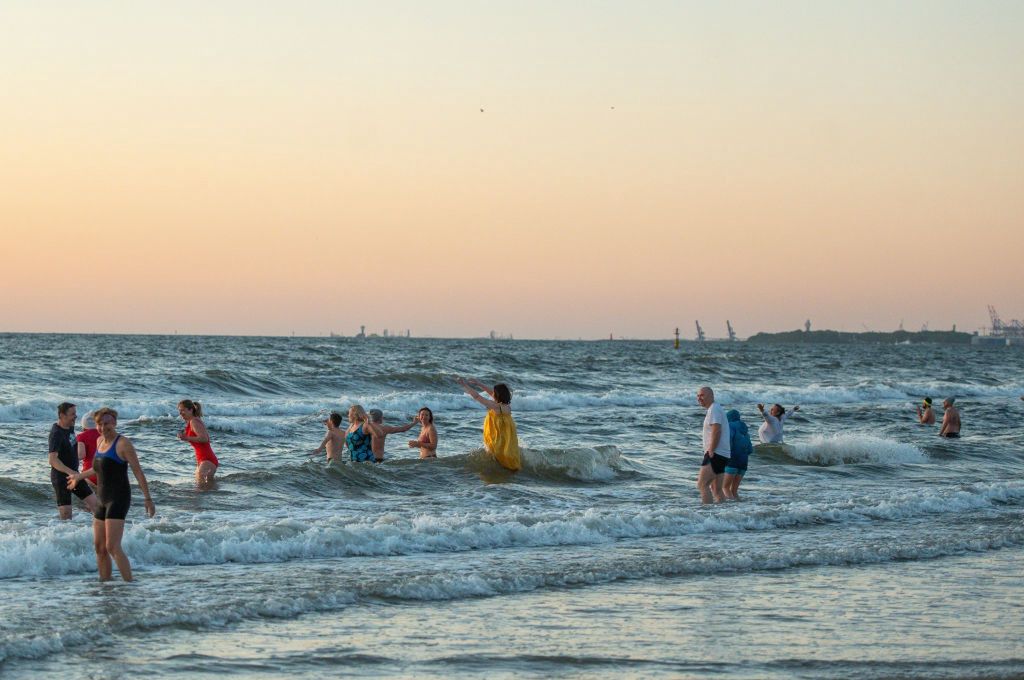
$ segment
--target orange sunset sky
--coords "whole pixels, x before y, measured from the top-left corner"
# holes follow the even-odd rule
[[[717,336],[730,318],[740,334],[798,328],[809,317],[816,328],[864,329],[981,327],[991,302],[1007,317],[1024,317],[1024,2],[149,2],[14,2],[0,5],[0,218],[4,256],[0,331],[312,334],[411,329],[413,335],[478,336],[493,330],[521,337],[668,337],[676,325],[689,337],[695,318]]]

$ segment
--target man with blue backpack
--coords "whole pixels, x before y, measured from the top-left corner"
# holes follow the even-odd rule
[[[732,408],[726,415],[729,428],[730,445],[732,453],[724,472],[723,492],[727,500],[738,500],[738,490],[741,481],[747,469],[749,456],[752,452],[752,445],[747,426],[740,418],[740,413]]]

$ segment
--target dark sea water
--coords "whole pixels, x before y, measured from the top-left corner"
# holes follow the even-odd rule
[[[1006,678],[1024,676],[1024,351],[926,346],[760,346],[737,344],[604,343],[385,339],[0,335],[0,674],[5,678],[429,676],[439,677]],[[137,489],[123,542],[136,570],[136,583],[97,583],[89,516],[77,507],[72,522],[58,522],[45,455],[56,403],[68,399],[84,411],[107,404],[121,412],[120,431],[135,442],[159,512],[146,519]],[[787,449],[755,452],[738,503],[701,507],[696,489],[702,417],[693,393],[705,383],[756,430],[758,401],[803,407],[786,425]],[[423,404],[434,409],[440,440],[438,461],[419,461],[405,442],[416,434],[390,436],[386,463],[327,466],[307,455],[322,440],[324,415],[355,403],[383,409],[390,424],[405,422]],[[480,450],[483,411],[451,382],[458,373],[511,384],[525,467],[517,476],[503,472]],[[178,440],[177,400],[200,399],[221,466],[214,491],[195,489],[193,450]],[[914,420],[913,406],[923,397],[956,396],[964,420],[963,439],[948,442]]]

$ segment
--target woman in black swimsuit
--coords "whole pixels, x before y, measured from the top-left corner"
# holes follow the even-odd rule
[[[101,408],[95,414],[96,425],[102,435],[97,441],[97,449],[92,469],[69,476],[68,482],[69,488],[88,475],[95,473],[97,477],[97,492],[99,504],[95,512],[93,522],[94,544],[100,581],[112,580],[112,558],[124,581],[133,581],[130,562],[121,547],[125,519],[131,504],[131,489],[128,477],[128,468],[130,467],[144,495],[145,509],[151,518],[155,513],[155,507],[149,493],[148,484],[131,441],[116,432],[117,412],[108,408]]]

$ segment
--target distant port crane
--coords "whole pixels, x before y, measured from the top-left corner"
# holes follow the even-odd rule
[[[700,324],[699,320],[695,321],[697,333],[696,341],[700,342],[704,342],[706,338],[705,333]]]
[[[730,342],[736,341],[736,335],[730,321],[727,319],[727,326],[728,338]]]

